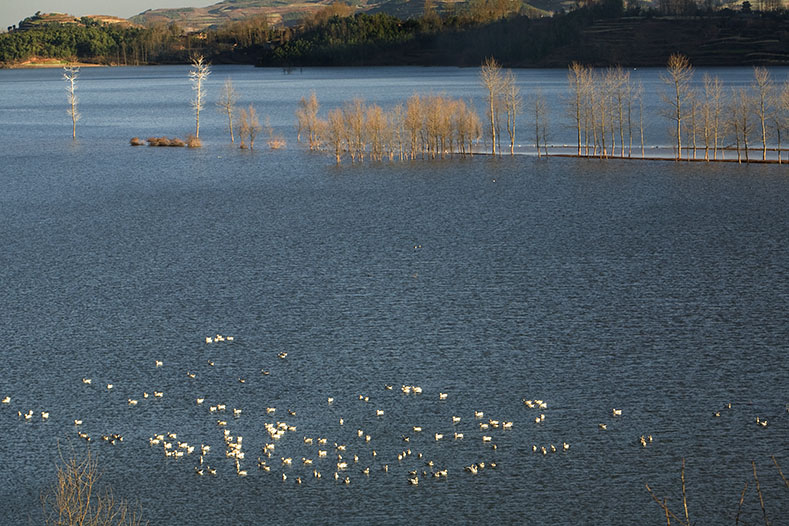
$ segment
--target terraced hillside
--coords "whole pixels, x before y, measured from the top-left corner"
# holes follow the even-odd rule
[[[735,16],[724,16],[700,20],[696,18],[627,18],[600,20],[583,30],[577,45],[570,47],[555,49],[546,60],[544,65],[566,65],[571,59],[591,64],[604,65],[617,63],[646,66],[664,66],[668,53],[679,52],[686,54],[694,65],[722,66],[737,64],[789,65],[789,19],[774,19],[742,14]]]

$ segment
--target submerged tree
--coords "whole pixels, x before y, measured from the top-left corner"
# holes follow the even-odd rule
[[[782,163],[781,136],[781,130],[789,127],[789,81],[784,83],[784,84],[780,94],[779,105],[780,110],[776,114],[775,118],[778,137],[778,162]]]
[[[673,133],[676,139],[676,160],[682,159],[682,131],[683,121],[686,116],[685,106],[690,89],[690,84],[694,71],[687,57],[680,54],[672,54],[668,60],[666,73],[661,76],[662,80],[670,86],[670,94],[664,95],[664,99],[669,105],[666,115],[669,119],[673,121],[674,126]]]
[[[341,155],[345,145],[345,138],[346,138],[343,113],[341,109],[336,108],[329,111],[328,116],[328,120],[325,126],[326,141],[332,148],[336,159],[336,163],[340,165],[341,159]]]
[[[697,140],[699,132],[699,124],[700,112],[699,95],[697,90],[691,89],[688,96],[688,102],[686,106],[689,106],[688,118],[686,120],[687,137],[692,149],[692,158],[696,160],[697,152]],[[691,158],[689,154],[687,158]]]
[[[365,132],[365,106],[363,100],[357,97],[344,105],[342,110],[346,139],[346,144],[353,163],[357,160],[364,161],[366,147]]]
[[[371,160],[382,161],[388,140],[388,121],[383,110],[380,106],[373,104],[365,109],[365,125],[366,134],[369,139]]]
[[[702,103],[701,110],[703,126],[705,149],[705,160],[709,161],[709,151],[712,147],[713,156],[713,160],[717,160],[718,147],[721,136],[722,100],[723,93],[721,81],[717,76],[711,77],[706,73],[704,76],[704,99]]]
[[[616,87],[614,95],[615,101],[614,107],[616,111],[615,116],[617,124],[620,143],[620,157],[625,157],[625,130],[627,130],[627,136],[630,141],[630,148],[632,148],[632,128],[630,118],[632,99],[632,88],[630,76],[630,72],[624,70],[621,66],[617,66],[612,72],[616,82]]]
[[[541,157],[541,143],[547,156],[547,139],[546,135],[547,125],[547,104],[542,92],[538,89],[531,97],[530,105],[532,109],[532,113],[534,125],[535,137],[535,145],[538,157]]]
[[[754,103],[753,98],[745,88],[732,89],[731,106],[728,113],[729,118],[728,124],[735,136],[738,162],[741,162],[741,147],[743,148],[746,162],[749,162],[749,139],[753,131],[753,122],[751,117],[752,107]]]
[[[408,145],[410,153],[410,158],[413,160],[420,151],[425,151],[421,148],[423,121],[423,102],[418,94],[414,94],[407,100],[404,119],[404,125],[408,138]]]
[[[78,102],[76,93],[77,81],[79,74],[79,67],[70,66],[64,66],[63,76],[66,83],[66,88],[69,105],[68,113],[72,120],[72,137],[74,141],[76,138],[76,124],[80,117],[77,106]]]
[[[568,76],[568,81],[572,90],[572,94],[569,100],[569,108],[568,112],[573,122],[577,137],[577,155],[580,156],[582,152],[582,129],[584,118],[584,100],[586,96],[586,89],[587,83],[586,78],[589,74],[589,69],[577,62],[573,62],[569,67]]]
[[[243,109],[239,111],[240,131],[241,143],[240,148],[245,149],[248,147],[251,151],[254,147],[255,139],[262,129],[254,106],[250,104],[247,110]]]
[[[312,91],[309,98],[302,97],[300,101],[296,113],[298,124],[298,129],[297,140],[301,142],[301,134],[306,132],[310,150],[318,149],[318,116],[319,104],[315,92]]]
[[[494,58],[490,57],[484,61],[480,71],[480,77],[484,86],[487,91],[487,108],[490,128],[489,129],[492,146],[491,145],[493,155],[497,154],[497,130],[500,125],[498,121],[500,102],[504,81],[500,65]]]
[[[193,88],[195,95],[191,103],[196,115],[196,126],[195,137],[199,139],[200,117],[200,113],[203,108],[205,95],[203,87],[203,83],[210,74],[210,68],[201,54],[192,58],[192,68],[189,73],[190,80],[193,84]]]
[[[352,162],[364,161],[366,157],[374,161],[381,161],[385,158],[414,159],[418,156],[425,158],[442,158],[458,153],[464,156],[473,154],[473,145],[481,136],[481,128],[479,118],[470,105],[460,99],[454,99],[441,95],[420,96],[415,94],[404,104],[398,104],[388,111],[375,104],[368,104],[358,97],[329,112],[327,121],[317,119],[316,127],[317,133],[316,144],[323,145],[334,152],[337,163],[341,162],[342,154],[346,152]]]
[[[272,150],[276,150],[285,147],[286,141],[282,136],[276,133],[270,123],[269,117],[266,115],[264,129],[266,134],[268,138],[267,143]]]
[[[643,113],[643,95],[644,91],[642,82],[639,80],[636,84],[634,92],[634,97],[638,100],[639,110],[639,129],[640,137],[641,155],[642,159],[645,158],[644,126]]]
[[[762,143],[762,160],[766,160],[767,154],[767,121],[771,118],[774,94],[774,86],[768,70],[762,67],[754,67],[754,83],[752,87],[755,99],[754,109],[760,125],[760,136]]]
[[[228,121],[228,127],[232,143],[235,142],[233,122],[233,116],[235,112],[235,107],[237,100],[237,95],[231,79],[227,79],[224,84],[223,90],[217,105],[218,109],[223,113],[227,115]]]
[[[515,76],[511,70],[507,70],[503,80],[503,93],[504,105],[507,118],[507,130],[510,141],[510,154],[514,153],[516,118],[523,106],[522,98],[520,94],[520,89],[517,84]]]

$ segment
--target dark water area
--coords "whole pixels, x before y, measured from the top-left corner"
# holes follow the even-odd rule
[[[297,96],[285,106],[262,91],[256,101],[289,140],[285,150],[239,151],[223,144],[220,117],[208,117],[202,150],[127,147],[129,125],[147,132],[149,106],[162,105],[161,122],[189,128],[188,107],[175,110],[170,84],[179,81],[179,68],[149,68],[145,81],[161,88],[149,102],[137,96],[131,110],[109,103],[114,88],[136,90],[133,79],[106,79],[118,72],[85,72],[84,137],[72,145],[69,128],[55,138],[45,123],[64,119],[62,84],[41,85],[41,72],[1,72],[0,85],[7,96],[13,83],[30,83],[55,110],[25,119],[12,116],[25,97],[3,98],[0,119],[16,123],[1,134],[8,147],[0,153],[0,282],[2,286],[0,397],[12,397],[0,409],[0,524],[41,524],[39,497],[54,480],[59,447],[83,447],[73,421],[78,418],[116,495],[139,500],[151,524],[480,524],[664,524],[663,513],[643,486],[647,483],[681,514],[680,459],[685,458],[689,516],[699,524],[733,523],[742,486],[749,481],[741,518],[752,525],[763,520],[750,463],[755,461],[769,518],[774,525],[789,524],[789,496],[770,456],[789,473],[789,344],[789,204],[786,166],[582,160],[523,156],[334,166],[332,159],[296,144],[291,119]],[[148,439],[169,432],[198,449],[182,458],[169,458]],[[89,121],[89,92],[106,83],[106,129]],[[224,428],[243,439],[245,478],[225,454]],[[355,79],[319,79],[340,93],[380,82],[374,69]],[[201,443],[212,447],[204,459],[217,476],[195,474]],[[264,425],[284,422],[297,428],[274,441]],[[434,83],[443,71],[415,70],[412,84]],[[240,85],[260,83],[254,71],[232,70]],[[265,472],[256,465],[266,443],[276,443]],[[460,71],[457,83],[462,92],[476,73]],[[115,432],[125,441],[112,447],[99,438]],[[522,400],[544,399],[547,409],[529,409]],[[482,461],[488,465],[474,476],[463,468]],[[334,480],[338,453],[349,465]],[[422,394],[403,394],[402,385],[422,387]],[[232,341],[205,343],[217,334],[234,336]],[[489,421],[512,422],[512,429],[491,426]],[[417,470],[421,482],[409,485],[409,472]],[[214,413],[208,407],[224,403],[228,410]],[[447,468],[446,481],[430,475]],[[35,411],[29,422],[16,413]]]

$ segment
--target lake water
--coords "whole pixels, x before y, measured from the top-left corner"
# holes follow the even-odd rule
[[[690,519],[699,524],[733,523],[742,486],[749,480],[741,518],[751,524],[763,521],[750,463],[754,460],[771,524],[789,524],[789,497],[771,456],[789,473],[789,272],[789,175],[786,166],[583,160],[524,156],[335,166],[330,155],[309,153],[295,141],[294,112],[298,99],[314,88],[325,110],[357,95],[387,105],[418,93],[441,92],[482,102],[476,70],[433,68],[316,69],[293,72],[234,67],[214,68],[201,128],[202,150],[129,147],[131,136],[186,135],[193,125],[186,67],[83,69],[78,89],[83,117],[73,143],[61,71],[0,71],[0,277],[1,397],[12,397],[0,410],[0,524],[41,524],[39,497],[54,481],[58,447],[82,447],[77,431],[85,432],[116,495],[139,500],[151,524],[615,524],[664,524],[663,512],[645,489],[646,482],[681,516],[680,459],[685,458]],[[289,142],[283,150],[241,151],[229,146],[222,117],[211,107],[227,77]],[[519,71],[523,90],[541,85],[559,122],[566,81],[564,71]],[[193,454],[171,459],[148,439],[168,432],[198,448]],[[222,429],[243,438],[245,478],[226,455]],[[661,83],[656,70],[638,71],[657,110]],[[718,70],[728,85],[750,83],[749,69]],[[216,476],[195,474],[200,443],[212,446],[203,463],[217,470]],[[274,441],[264,425],[281,421],[297,428]],[[266,473],[255,465],[266,443],[276,443]],[[554,140],[571,142],[573,131],[556,122]],[[667,137],[666,122],[653,117],[654,138]],[[479,427],[491,420],[512,421],[512,429]],[[114,447],[99,438],[113,432],[125,437]],[[522,399],[543,399],[547,409],[529,409]],[[420,385],[423,394],[403,394],[401,385]],[[349,465],[335,481],[338,453]],[[487,465],[474,476],[463,468],[482,461]],[[234,341],[206,343],[215,334],[234,336]],[[304,438],[327,438],[327,446],[305,443]],[[409,484],[410,471],[418,471],[419,485]],[[447,468],[446,481],[430,475]],[[33,410],[30,422],[16,415]],[[208,409],[226,403],[225,413]]]

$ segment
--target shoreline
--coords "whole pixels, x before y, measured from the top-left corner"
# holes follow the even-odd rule
[[[774,164],[778,165],[789,164],[789,161],[783,159],[779,161],[778,159],[756,159],[752,158],[748,160],[743,158],[738,160],[737,158],[729,159],[680,158],[648,156],[644,157],[639,156],[623,157],[615,156],[583,155],[564,153],[558,153],[554,154],[543,154],[543,156],[550,157],[557,157],[587,159],[608,160],[639,161],[667,161],[681,163],[687,162],[706,163],[726,163],[749,164]]]
[[[38,69],[61,68],[65,66],[72,66],[81,68],[98,67],[116,67],[113,65],[66,61],[55,59],[48,59],[44,61],[28,61],[18,64],[7,64],[0,66],[0,69],[7,69],[11,70],[16,69]]]

